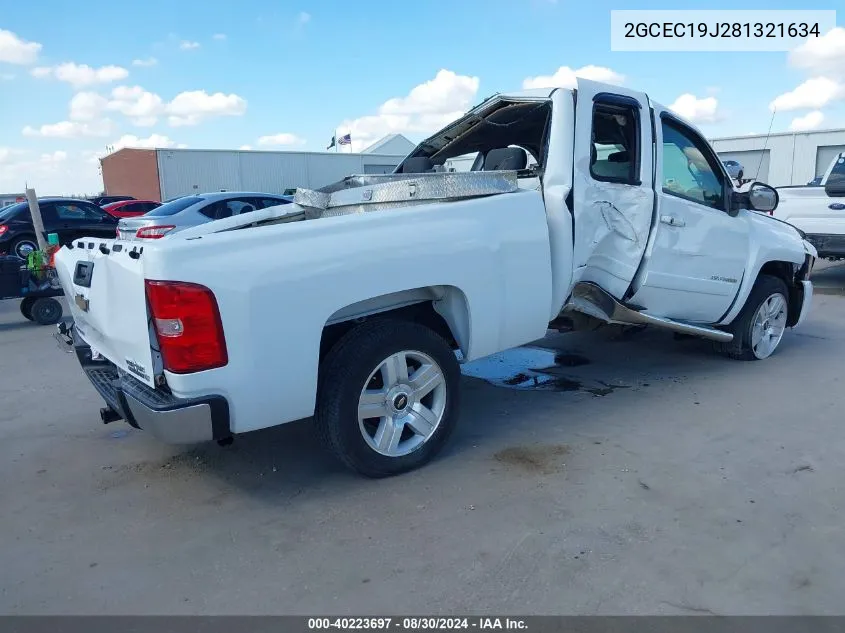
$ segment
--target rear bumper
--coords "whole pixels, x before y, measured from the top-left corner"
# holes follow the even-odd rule
[[[111,409],[132,426],[148,432],[161,441],[170,444],[191,444],[231,437],[228,403],[224,397],[214,395],[191,399],[178,398],[162,390],[153,389],[142,383],[107,360],[93,360],[90,347],[80,338],[75,329],[71,329],[73,348],[82,367],[93,386]]]
[[[818,252],[818,256],[822,258],[827,257],[845,257],[845,234],[806,234],[806,240],[812,244]]]

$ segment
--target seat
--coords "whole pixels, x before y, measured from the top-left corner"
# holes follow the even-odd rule
[[[485,156],[483,171],[513,170],[521,170],[526,168],[527,162],[527,153],[524,149],[516,147],[491,149]]]

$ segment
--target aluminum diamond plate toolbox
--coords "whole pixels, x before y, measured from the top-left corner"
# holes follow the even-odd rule
[[[311,210],[319,210],[321,216],[398,207],[423,201],[458,199],[514,192],[518,187],[516,171],[491,171],[487,172],[459,172],[412,174],[366,175],[354,175],[319,190],[297,189],[293,202]]]

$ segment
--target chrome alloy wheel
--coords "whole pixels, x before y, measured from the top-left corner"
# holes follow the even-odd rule
[[[359,428],[367,444],[378,453],[390,457],[401,457],[417,449],[433,436],[443,418],[446,407],[447,393],[446,382],[441,368],[431,357],[421,352],[408,350],[395,353],[383,360],[369,376],[360,394],[358,406],[358,418]]]
[[[756,312],[752,321],[751,340],[751,348],[755,358],[764,359],[770,356],[776,349],[782,337],[786,326],[787,316],[787,300],[781,293],[774,293],[761,303]]]

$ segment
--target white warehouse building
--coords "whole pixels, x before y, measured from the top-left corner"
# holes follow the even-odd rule
[[[394,134],[382,139],[359,153],[333,152],[176,149],[123,148],[101,159],[104,190],[107,195],[127,195],[143,200],[164,201],[178,196],[215,191],[253,191],[279,194],[298,187],[317,188],[330,184],[352,174],[390,174],[415,145],[402,135]]]
[[[722,160],[735,160],[744,167],[744,179],[756,179],[774,186],[805,185],[815,178],[823,175],[834,157],[841,152],[845,152],[845,129],[776,133],[769,135],[737,136],[711,139],[711,143]]]

